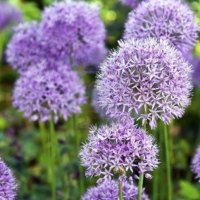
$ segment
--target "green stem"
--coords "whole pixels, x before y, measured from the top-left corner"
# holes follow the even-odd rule
[[[167,183],[168,193],[167,198],[168,200],[172,200],[172,188],[171,173],[170,158],[170,152],[169,139],[167,127],[168,126],[164,125],[164,135],[165,149],[165,153],[166,165],[167,179]]]
[[[123,200],[123,196],[122,185],[121,181],[118,182],[119,196],[119,200]]]
[[[41,159],[41,164],[46,164],[47,160],[46,151],[46,135],[45,124],[43,122],[39,122],[40,133],[42,146]]]
[[[144,178],[144,174],[142,174],[144,173],[140,174],[138,186],[138,198],[136,199],[141,200],[142,200],[142,194],[143,184]]]
[[[52,200],[56,200],[56,180],[55,169],[55,165],[57,150],[57,140],[54,127],[54,123],[53,116],[52,116],[49,123],[51,124],[49,124],[50,132],[50,154],[51,166],[50,164],[51,170],[51,178],[50,176],[51,184]]]
[[[156,169],[153,174],[153,189],[152,200],[157,200],[158,198],[158,193],[159,179],[158,175],[159,171],[159,169]],[[158,134],[158,130],[155,130],[154,133],[155,133],[155,137],[157,140],[158,141],[159,140],[158,136],[159,138]]]
[[[73,134],[75,135],[76,139],[76,148],[77,154],[79,153],[81,140],[80,135],[81,134],[77,131],[76,126],[77,128],[76,117],[77,116],[73,116]],[[81,165],[80,166],[80,162],[78,168],[80,179],[80,184],[79,182],[80,186],[80,194],[83,194],[84,190],[85,190],[84,185],[84,180],[83,169]]]

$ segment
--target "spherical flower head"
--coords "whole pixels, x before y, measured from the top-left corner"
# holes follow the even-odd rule
[[[98,101],[98,94],[96,88],[94,88],[92,94],[92,102],[91,102],[93,107],[95,110],[97,114],[100,114],[98,115],[102,118],[108,118],[110,117],[106,115],[106,110],[100,107]]]
[[[136,8],[143,0],[120,0],[124,5],[129,6],[132,8]]]
[[[63,117],[66,121],[71,115],[81,113],[81,105],[85,103],[85,88],[83,84],[80,80],[76,72],[69,70],[63,70],[63,67],[56,69],[46,70],[39,70],[37,66],[36,69],[32,68],[26,73],[17,80],[14,90],[13,97],[13,106],[19,109],[19,111],[23,112],[25,117],[30,119],[32,121],[47,121],[53,116],[55,121],[57,121],[59,117]]]
[[[0,31],[1,31],[9,26],[20,22],[21,20],[22,22],[22,15],[20,11],[16,8],[13,6],[9,4],[4,2],[0,2]]]
[[[159,162],[157,156],[158,158],[158,148],[154,143],[154,139],[143,130],[135,127],[132,121],[127,119],[126,122],[118,122],[114,123],[109,126],[105,125],[100,128],[94,127],[90,129],[88,141],[82,148],[80,155],[83,167],[86,167],[86,176],[96,176],[100,178],[100,179],[109,178],[116,176],[120,177],[126,174],[128,176],[130,173],[136,177],[139,174],[144,173],[148,179],[152,176],[148,174],[158,167]]]
[[[33,22],[29,23],[23,23],[16,27],[14,31],[14,35],[13,36],[7,47],[7,53],[6,51],[7,56],[7,60],[11,65],[14,69],[16,69],[21,73],[25,71],[31,66],[33,65],[33,66],[39,62],[41,62],[41,45],[38,36],[38,29],[39,27],[37,22]]]
[[[195,86],[200,87],[200,57],[196,58],[194,58],[193,61],[193,67],[194,71],[193,69],[193,74],[192,79],[193,77],[193,84],[194,82]]]
[[[45,35],[46,42],[49,43],[50,40],[52,45],[58,52],[65,52],[66,55],[68,55],[68,62],[74,65],[92,65],[98,64],[105,58],[106,50],[104,45],[106,34],[105,27],[99,16],[99,9],[96,7],[85,2],[65,1],[63,2],[57,2],[50,6],[46,8],[43,14],[41,25],[41,33]]]
[[[192,86],[191,81],[191,66],[183,59],[182,54],[173,47],[169,45],[168,41],[164,40],[157,41],[156,39],[146,39],[142,40],[130,40],[123,42],[122,40],[119,44],[119,49],[111,54],[106,61],[102,64],[100,73],[97,80],[97,87],[99,98],[99,103],[101,107],[106,108],[108,114],[114,118],[118,118],[118,113],[123,113],[134,116],[136,120],[142,120],[143,124],[147,121],[152,129],[157,126],[157,120],[160,119],[167,124],[173,119],[182,116],[187,105],[189,105]]]
[[[198,32],[199,28],[196,21],[194,14],[187,4],[184,3],[180,0],[175,1],[173,0],[151,0],[142,2],[135,11],[130,12],[128,19],[126,23],[125,28],[124,38],[126,39],[137,38],[135,39],[154,37],[159,39],[164,37],[170,41],[175,47],[181,51],[186,51],[192,48],[198,36]]]
[[[200,145],[197,149],[195,154],[192,160],[192,170],[194,174],[195,174],[197,179],[198,179],[199,182],[200,180]]]
[[[82,200],[105,200],[118,200],[119,193],[117,181],[107,179],[101,183],[96,187],[89,188],[85,195],[82,198]],[[137,187],[127,181],[124,181],[122,184],[123,199],[126,200],[136,200],[137,198],[138,191]],[[143,190],[142,199],[143,200],[149,200],[148,196],[146,195],[144,191]]]
[[[14,200],[16,196],[17,185],[14,177],[12,172],[0,157],[0,199],[3,200]]]

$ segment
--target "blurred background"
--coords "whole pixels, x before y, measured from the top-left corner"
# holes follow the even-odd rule
[[[23,118],[21,114],[12,107],[12,92],[15,81],[19,75],[6,63],[4,51],[11,36],[13,27],[17,22],[13,21],[0,29],[0,152],[1,156],[13,170],[19,185],[18,200],[48,200],[50,196],[50,189],[45,176],[45,168],[40,158],[41,144],[40,135],[37,122],[34,124]],[[188,108],[183,118],[179,120],[174,121],[170,131],[172,138],[171,144],[173,151],[171,157],[173,168],[173,178],[175,190],[175,200],[200,200],[200,186],[195,179],[190,169],[190,162],[196,148],[200,143],[200,88],[195,87],[193,93],[192,104]],[[66,182],[66,187],[70,192],[70,199],[80,199],[81,194],[86,190],[86,188],[93,184],[94,180],[84,178],[84,183],[85,187],[79,189],[79,178],[80,180],[79,167],[78,148],[76,145],[76,140],[73,133],[73,119],[69,119],[67,122],[61,121],[56,125],[56,129],[60,146],[60,151],[62,155],[62,164],[65,170],[66,174],[64,178]],[[107,45],[108,49],[113,49],[117,47],[117,42],[122,36],[125,21],[130,10],[130,8],[124,6],[116,0],[90,0],[90,2],[99,4],[101,7],[101,16],[107,28]],[[95,111],[91,104],[91,93],[95,80],[96,73],[88,73],[83,78],[87,87],[87,94],[88,102],[83,108],[82,114],[77,117],[77,123],[76,134],[79,134],[81,142],[86,141],[89,127],[94,124],[100,124],[104,122]],[[52,0],[9,0],[4,2],[14,5],[22,14],[24,21],[39,20],[43,9],[54,1]],[[187,1],[195,12],[200,23],[200,0],[191,0]],[[200,56],[200,40],[194,50],[194,56]],[[58,179],[58,199],[63,200],[62,187],[61,189]],[[147,181],[145,184],[148,192],[151,181]],[[1,13],[4,8],[0,6],[0,18],[3,17]]]

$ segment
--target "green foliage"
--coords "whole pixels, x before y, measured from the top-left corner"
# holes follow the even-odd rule
[[[20,0],[9,0],[9,2],[17,7],[22,11],[24,18],[26,21],[35,20],[39,20],[40,18],[41,13],[39,8],[38,8],[36,3],[32,2],[24,2]]]
[[[200,199],[200,193],[199,188],[198,188],[194,185],[189,182],[185,181],[183,181],[183,180],[179,182],[180,190],[180,194],[182,198],[183,196],[184,200],[196,200]]]

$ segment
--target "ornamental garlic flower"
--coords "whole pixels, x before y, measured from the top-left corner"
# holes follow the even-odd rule
[[[120,0],[124,5],[132,7],[132,8],[136,8],[143,0]]]
[[[154,37],[158,39],[163,38],[163,37],[169,40],[175,47],[181,51],[185,51],[189,50],[193,47],[196,40],[198,36],[198,32],[199,28],[195,19],[194,13],[189,7],[188,5],[184,3],[180,0],[175,1],[173,0],[148,0],[150,1],[145,1],[140,4],[137,9],[130,12],[128,19],[126,23],[125,28],[124,39],[129,39],[134,38],[138,39],[145,38]]]
[[[192,170],[194,174],[195,174],[197,179],[198,179],[199,182],[200,180],[200,145],[197,149],[192,161]]]
[[[158,148],[154,143],[154,139],[143,130],[136,128],[131,120],[126,120],[126,122],[120,123],[114,123],[109,126],[105,125],[100,128],[95,127],[91,128],[88,141],[82,148],[80,154],[82,164],[86,169],[86,176],[96,176],[100,178],[109,178],[113,177],[117,175],[120,177],[126,174],[128,177],[128,174],[138,176],[138,174],[144,173],[147,179],[151,177],[150,172],[157,168],[159,163],[158,158]]]
[[[191,81],[191,66],[182,57],[181,53],[173,47],[169,45],[168,41],[162,39],[158,41],[152,38],[151,39],[137,40],[129,40],[125,42],[119,42],[119,49],[111,54],[106,61],[102,64],[100,73],[97,80],[97,87],[99,98],[99,102],[100,106],[106,109],[110,117],[118,118],[119,114],[117,113],[123,113],[131,115],[135,115],[135,120],[142,120],[143,124],[148,121],[151,128],[155,128],[157,125],[157,120],[160,119],[167,124],[173,119],[182,116],[187,105],[189,105],[192,86]]]
[[[109,118],[106,114],[106,110],[101,108],[99,105],[98,100],[98,94],[96,89],[97,88],[93,89],[92,96],[92,102],[91,102],[94,109],[98,115],[102,118]]]
[[[49,43],[53,48],[59,52],[67,52],[68,57],[68,61],[72,64],[77,65],[95,65],[100,63],[105,57],[106,51],[104,44],[106,35],[105,27],[99,16],[99,9],[85,2],[63,1],[65,2],[57,2],[50,6],[46,8],[43,14],[41,25],[41,34],[45,35],[46,43]]]
[[[113,180],[106,179],[106,180],[99,184],[97,185],[99,186],[90,188],[82,198],[82,200],[105,200],[118,200],[118,193],[119,193],[118,189],[118,185],[117,181]],[[122,183],[123,197],[124,200],[136,200],[138,191],[137,187],[130,183],[126,181]],[[143,200],[149,200],[149,199],[143,190],[142,199]]]
[[[22,15],[20,11],[16,8],[13,6],[9,4],[4,2],[0,2],[0,31],[1,31],[11,25],[18,23],[22,21]]]
[[[193,83],[198,87],[200,87],[200,57],[196,58],[195,57],[193,61],[193,65],[194,71],[193,69],[193,74],[192,79],[193,77]]]
[[[39,26],[37,22],[33,22],[29,23],[23,23],[18,26],[15,28],[13,36],[7,47],[7,53],[6,51],[7,57],[7,61],[11,64],[14,69],[16,69],[21,73],[27,71],[27,70],[30,66],[35,65],[39,62],[41,62],[42,49],[38,33]]]
[[[7,166],[1,158],[0,159],[0,199],[3,200],[14,200],[16,196],[17,184],[12,172]]]
[[[63,70],[63,68],[54,69],[48,70],[41,70],[40,66],[35,68],[31,68],[22,76],[17,80],[14,90],[13,97],[13,105],[25,114],[23,115],[33,121],[39,120],[40,121],[46,121],[50,119],[51,115],[53,115],[56,122],[60,116],[66,120],[70,116],[81,112],[81,105],[85,103],[85,88],[83,84],[80,80],[77,73],[70,70]]]

